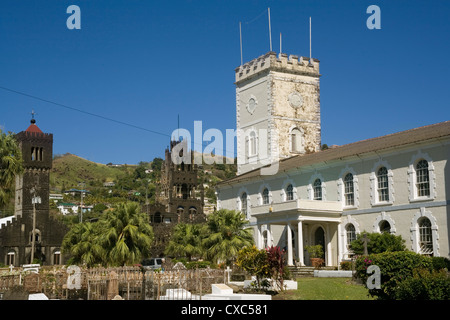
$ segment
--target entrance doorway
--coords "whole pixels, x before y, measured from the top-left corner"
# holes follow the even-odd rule
[[[314,234],[314,245],[321,245],[323,250],[323,256],[320,258],[324,259],[326,256],[325,234],[324,230],[323,228],[319,226],[316,230]]]

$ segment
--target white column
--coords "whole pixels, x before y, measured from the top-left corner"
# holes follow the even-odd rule
[[[331,266],[332,264],[332,249],[330,232],[330,225],[328,222],[326,225],[326,236],[327,244],[326,242],[327,250],[327,255],[326,264],[327,266]]]
[[[290,223],[288,221],[286,228],[287,235],[287,239],[288,261],[288,266],[292,266],[293,264],[293,256],[292,239],[292,235]]]
[[[304,266],[304,257],[303,250],[304,252],[303,245],[303,232],[302,227],[303,229],[302,222],[303,221],[298,221],[298,252],[299,262],[301,266]]]
[[[262,232],[261,234],[262,225],[258,224],[257,226],[256,239],[256,245],[258,249],[262,249]]]
[[[271,230],[271,226],[270,224],[266,224],[266,228],[267,242],[267,246],[270,247],[272,246],[272,242],[271,239],[272,235]]]
[[[339,223],[337,226],[337,237],[338,243],[337,247],[338,253],[338,267],[340,267],[340,264],[343,258],[343,240],[342,227],[342,223]]]

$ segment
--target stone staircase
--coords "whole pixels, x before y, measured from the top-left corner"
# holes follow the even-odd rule
[[[313,277],[315,268],[310,266],[300,266],[302,267],[296,266],[289,266],[288,269],[290,273],[292,278],[294,279],[302,277]],[[320,270],[336,270],[336,267],[321,267]]]

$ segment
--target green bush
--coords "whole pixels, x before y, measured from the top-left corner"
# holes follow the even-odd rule
[[[403,280],[413,277],[413,270],[418,269],[424,269],[430,271],[433,269],[432,261],[431,257],[427,257],[410,251],[399,251],[395,252],[387,252],[365,256],[361,256],[357,258],[355,267],[356,275],[365,285],[370,274],[367,274],[367,268],[371,265],[376,265],[380,268],[381,278],[381,289],[370,289],[369,292],[372,296],[376,296],[380,299],[396,299],[396,290]]]
[[[403,300],[450,300],[450,279],[448,276],[446,271],[442,269],[439,271],[434,270],[431,272],[426,269],[417,269],[413,271],[413,276],[402,281],[399,285],[396,291],[396,299]]]
[[[340,269],[343,270],[352,270],[352,262],[348,261],[344,261],[340,263]]]
[[[356,240],[352,241],[350,247],[354,254],[358,255],[362,255],[364,252],[364,246],[362,238],[366,234],[369,241],[368,240],[367,246],[368,254],[375,254],[385,252],[406,251],[405,240],[401,236],[397,236],[386,232],[382,233],[371,233],[363,232],[358,234]]]
[[[433,269],[436,270],[447,269],[447,271],[450,271],[450,261],[448,258],[442,257],[432,257],[432,261]]]

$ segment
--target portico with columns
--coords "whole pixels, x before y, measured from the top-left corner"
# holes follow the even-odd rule
[[[252,215],[256,220],[256,245],[260,249],[272,246],[272,245],[279,246],[285,250],[287,255],[287,265],[291,266],[295,265],[300,266],[310,265],[308,253],[305,246],[319,244],[323,246],[325,266],[336,266],[342,259],[342,250],[337,249],[342,247],[341,224],[342,204],[337,201],[325,201],[303,200],[299,199],[282,203],[256,206],[252,207]],[[278,243],[274,243],[274,239],[278,239]]]

